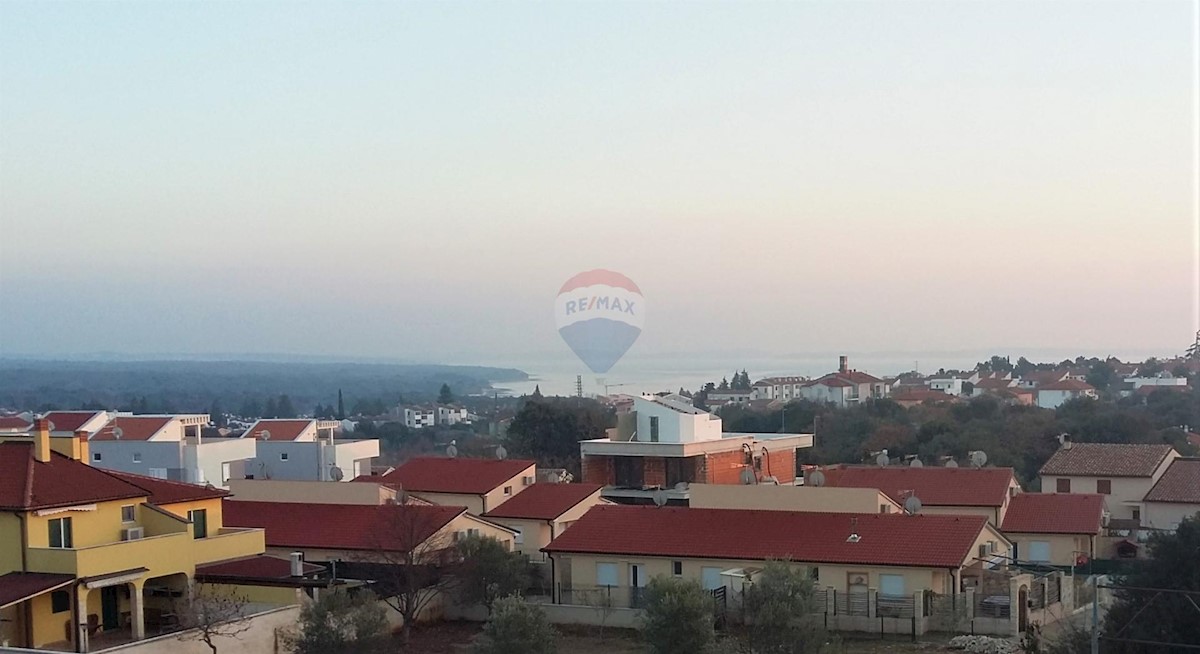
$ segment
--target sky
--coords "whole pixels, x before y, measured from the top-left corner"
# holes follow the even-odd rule
[[[646,327],[626,359],[749,352],[772,357],[804,352],[1069,351],[1083,354],[1180,353],[1196,332],[1194,3],[1187,0],[1143,2],[321,2],[7,2],[0,10],[0,356],[272,353],[453,362],[570,358],[553,322],[554,298],[563,282],[580,271],[604,267],[632,277],[645,295]]]

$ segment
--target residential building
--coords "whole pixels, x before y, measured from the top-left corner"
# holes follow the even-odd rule
[[[52,411],[41,416],[48,421],[51,438],[61,437],[74,438],[80,431],[90,434],[98,431],[108,423],[113,414],[103,411],[83,410],[85,411]]]
[[[361,483],[340,483],[302,480],[252,479],[234,479],[230,481],[229,489],[232,495],[241,501],[261,501],[307,503],[380,505],[399,501],[399,491],[383,483],[362,483],[368,476],[353,480]]]
[[[229,528],[224,525],[221,503],[225,490],[110,471],[87,465],[88,440],[51,437],[47,419],[39,419],[30,435],[0,437],[0,553],[0,640],[21,647],[88,651],[90,639],[102,634],[108,643],[145,638],[147,631],[167,627],[173,599],[184,594],[194,577],[197,566],[260,554],[265,550],[262,530]],[[51,440],[75,442],[70,455],[51,449]]]
[[[542,549],[564,532],[594,506],[609,503],[600,496],[602,487],[597,484],[570,483],[566,484],[536,483],[518,495],[486,513],[483,517],[514,530],[514,544],[516,549],[529,557],[530,561],[544,561]]]
[[[1073,566],[1098,556],[1097,544],[1104,525],[1104,497],[1096,494],[1055,494],[1021,493],[1012,498],[1000,530],[1013,544],[1013,558],[1020,562],[1061,566]]]
[[[839,367],[837,371],[801,385],[799,389],[799,397],[813,402],[843,407],[873,399],[885,398],[890,392],[890,384],[886,381],[860,371],[849,368],[848,356],[839,356]]]
[[[803,386],[811,381],[807,377],[795,376],[782,376],[778,377],[771,377],[760,380],[752,384],[750,400],[778,400],[784,402],[800,399],[800,390]]]
[[[1066,441],[1039,471],[1042,493],[1095,493],[1105,496],[1105,508],[1114,519],[1141,521],[1142,500],[1179,455],[1170,445],[1144,444],[1076,443]]]
[[[689,506],[693,508],[773,510],[817,512],[856,513],[900,513],[904,511],[901,505],[878,489],[864,488],[842,488],[782,485],[732,485],[696,484],[689,487]]]
[[[718,390],[708,391],[706,394],[707,403],[711,406],[715,404],[719,405],[728,404],[744,404],[754,399],[754,391],[751,389],[739,390],[741,389],[731,389],[729,390]]]
[[[1034,370],[1022,375],[1018,382],[1019,387],[1033,390],[1045,385],[1056,384],[1067,380],[1071,377],[1069,371],[1060,369],[1053,370]]]
[[[0,434],[9,433],[25,433],[32,429],[33,425],[31,418],[27,418],[20,415],[12,415],[8,416],[0,416]]]
[[[518,459],[486,459],[443,457],[418,457],[412,459],[385,475],[361,479],[385,484],[439,505],[450,506],[464,506],[473,515],[484,515],[535,484],[537,474],[535,461]]]
[[[797,449],[812,447],[812,434],[752,434],[723,432],[721,418],[691,405],[685,398],[648,396],[634,399],[634,411],[617,416],[617,427],[608,430],[606,438],[580,441],[583,481],[605,486],[603,497],[616,501],[649,502],[653,489],[666,489],[674,502],[686,501],[686,486],[692,483],[741,484],[747,482],[789,484],[795,479]]]
[[[916,388],[897,391],[893,391],[889,398],[898,404],[903,407],[908,408],[929,402],[933,403],[948,402],[955,402],[959,401],[958,397],[954,395],[950,395],[944,392],[927,388]]]
[[[1143,509],[1142,524],[1148,528],[1162,530],[1175,530],[1184,519],[1200,513],[1200,458],[1188,457],[1179,457],[1174,459],[1143,499]]]
[[[469,424],[472,422],[469,413],[466,408],[462,407],[447,405],[438,405],[436,408],[437,416],[436,420],[438,425],[447,426],[452,426],[458,424]]]
[[[977,382],[973,384],[971,395],[973,397],[978,397],[987,394],[995,395],[1018,387],[1018,382],[1010,378],[1002,377],[989,377],[982,378]]]
[[[902,506],[909,497],[915,496],[921,501],[921,514],[937,515],[958,514],[984,516],[990,525],[997,526],[1001,524],[1012,497],[1022,491],[1011,468],[1003,467],[974,468],[836,465],[822,468],[825,486],[839,488],[865,488],[878,489]]]
[[[347,481],[370,472],[373,458],[379,456],[379,441],[375,439],[349,439],[337,438],[339,422],[331,420],[299,419],[260,419],[243,433],[241,438],[255,441],[256,453],[245,465],[244,478],[331,481]]]
[[[438,422],[438,413],[433,407],[403,407],[403,418],[405,426],[411,429],[420,429],[435,426]]]
[[[1096,398],[1097,394],[1095,388],[1083,381],[1075,379],[1064,379],[1066,380],[1041,385],[1036,388],[1036,397],[1037,405],[1042,408],[1054,409],[1068,401],[1082,397]]]
[[[241,473],[245,460],[254,457],[256,450],[254,442],[235,438],[204,437],[201,429],[210,422],[208,414],[170,415],[132,415],[114,414],[103,426],[88,435],[91,464],[97,467],[159,478],[198,484],[211,484],[218,487],[227,487],[229,479]]]
[[[554,561],[557,603],[584,603],[582,596],[600,587],[619,605],[639,607],[647,581],[656,576],[672,576],[695,580],[708,590],[724,587],[727,573],[736,569],[761,568],[766,561],[783,560],[810,567],[817,586],[841,592],[864,592],[875,590],[887,596],[910,597],[917,591],[958,592],[963,569],[972,564],[981,553],[1005,557],[1009,551],[1008,541],[981,516],[959,516],[831,513],[640,506],[595,506],[567,531],[544,548]]]

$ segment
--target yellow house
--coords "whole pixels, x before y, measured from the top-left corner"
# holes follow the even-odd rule
[[[761,567],[768,560],[786,560],[811,568],[819,588],[852,593],[874,591],[883,596],[906,597],[924,589],[946,594],[960,589],[963,570],[982,556],[1008,556],[1009,542],[981,516],[862,514],[611,505],[594,507],[568,530],[544,549],[552,558],[556,603],[588,604],[587,596],[601,590],[615,605],[637,608],[644,588],[651,578],[661,575],[695,579],[707,590],[726,586],[729,574]]]
[[[87,439],[51,438],[46,420],[38,420],[32,434],[5,436],[0,441],[0,641],[14,646],[67,648],[88,652],[90,638],[112,643],[145,637],[148,628],[169,626],[174,600],[188,591],[197,565],[263,553],[263,530],[224,528],[222,520],[222,490],[102,470],[87,465]]]
[[[580,518],[594,505],[610,503],[600,497],[603,487],[598,484],[574,484],[536,483],[516,497],[487,513],[484,517],[514,530],[514,543],[517,550],[525,554],[533,561],[541,561],[545,558],[542,549]]]
[[[1075,566],[1097,556],[1097,541],[1102,529],[1105,497],[1097,494],[1057,494],[1023,493],[1013,498],[1000,530],[1013,544],[1013,558],[1020,562],[1065,566]]]

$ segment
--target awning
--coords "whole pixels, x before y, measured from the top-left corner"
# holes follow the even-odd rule
[[[143,576],[149,570],[144,567],[140,567],[132,569],[99,575],[87,577],[81,580],[88,589],[93,589],[114,586],[135,581]]]
[[[17,572],[11,572],[0,576],[0,609],[13,605],[31,598],[69,585],[75,581],[75,576],[64,574]]]

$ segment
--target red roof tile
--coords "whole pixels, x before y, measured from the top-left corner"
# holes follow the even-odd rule
[[[490,492],[535,464],[533,460],[418,457],[408,461],[384,477],[385,484],[398,484],[406,491],[474,494],[478,495]]]
[[[159,506],[175,503],[190,501],[221,498],[229,495],[229,491],[196,484],[161,479],[140,475],[112,470],[105,470],[109,474],[145,490],[150,494],[148,501]]]
[[[833,374],[845,380],[855,384],[870,384],[882,382],[882,380],[867,373],[856,370],[850,370],[850,371],[834,373]]]
[[[1039,387],[1044,384],[1048,384],[1060,381],[1066,378],[1068,372],[1059,370],[1040,370],[1036,371],[1031,371],[1021,376],[1021,380]]]
[[[553,552],[747,560],[786,559],[800,563],[832,563],[950,568],[960,566],[973,552],[973,545],[987,522],[984,516],[858,514],[610,505],[597,505],[543,550]],[[860,540],[852,543],[847,540],[851,533],[858,533]]]
[[[930,401],[955,401],[957,398],[946,393],[939,391],[928,389],[917,388],[912,390],[905,390],[901,392],[892,393],[889,397],[893,400],[898,402],[905,401],[915,401],[919,402]]]
[[[1151,477],[1173,450],[1170,445],[1161,444],[1070,443],[1070,447],[1060,447],[1041,469],[1039,475],[1062,476],[1146,477]]]
[[[1099,534],[1104,508],[1104,496],[1095,494],[1020,493],[1011,500],[1000,531],[1007,533]]]
[[[536,483],[507,500],[499,506],[486,513],[484,517],[491,517],[546,520],[553,520],[599,491],[602,486],[595,484],[573,483],[566,484],[544,483]]]
[[[301,436],[314,421],[310,420],[270,419],[263,419],[258,421],[243,434],[243,438],[254,438],[262,441],[263,431],[269,431],[271,441],[291,441]]]
[[[18,416],[5,416],[0,418],[0,430],[10,430],[25,431],[32,428],[32,423]]]
[[[1074,379],[1065,379],[1061,381],[1041,384],[1036,388],[1040,391],[1084,391],[1095,390],[1093,386],[1082,381]]]
[[[0,576],[0,609],[26,599],[69,584],[75,580],[74,575],[64,574],[20,572],[11,572]]]
[[[291,560],[264,554],[254,556],[224,561],[196,567],[195,571],[196,576],[212,578],[291,579]],[[308,563],[303,563],[303,571],[306,576],[323,571],[325,567]]]
[[[1191,387],[1186,385],[1165,386],[1151,385],[1144,385],[1136,389],[1135,393],[1140,396],[1147,396],[1152,394],[1157,391],[1161,390],[1168,393],[1172,392],[1183,393],[1191,392]]]
[[[171,417],[157,416],[120,416],[111,420],[102,428],[90,436],[88,440],[105,441],[125,440],[130,441],[146,441],[159,432],[171,421]],[[116,438],[115,430],[117,427],[122,431],[120,439]]]
[[[1196,504],[1200,504],[1200,458],[1181,458],[1174,459],[1169,467],[1147,494],[1144,501]]]
[[[991,389],[1006,389],[1016,384],[1016,382],[1007,379],[991,378],[985,378],[976,383],[974,387],[986,390]]]
[[[465,511],[465,507],[430,505],[346,505],[225,500],[223,511],[223,522],[227,526],[264,528],[267,547],[314,548],[352,550],[377,550],[406,551],[424,541]]]
[[[836,466],[823,469],[828,487],[876,488],[902,505],[910,493],[916,495],[923,504],[931,506],[1002,506],[1013,478],[1013,470],[1009,468],[965,468],[925,467],[917,468],[901,466],[878,467],[874,466]]]
[[[115,477],[106,472],[53,451],[48,462],[38,462],[34,457],[34,445],[29,442],[8,441],[0,444],[0,509],[23,510],[49,508],[93,503],[110,500],[143,497],[149,495],[147,491]]]
[[[53,411],[42,416],[53,424],[52,431],[59,432],[74,432],[99,413],[99,411]]]

